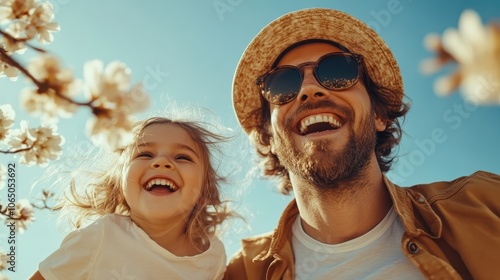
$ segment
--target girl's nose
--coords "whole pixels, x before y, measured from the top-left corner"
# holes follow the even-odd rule
[[[153,162],[151,167],[156,169],[157,168],[164,168],[172,170],[175,168],[173,164],[165,157],[159,157],[154,161]]]

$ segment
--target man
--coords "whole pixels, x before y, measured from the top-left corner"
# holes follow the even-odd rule
[[[243,247],[232,259],[227,268],[226,279],[444,279],[490,279],[498,276],[500,249],[500,177],[494,174],[481,172],[449,182],[441,182],[404,188],[392,184],[384,174],[390,169],[393,149],[399,142],[401,134],[398,118],[404,117],[409,107],[403,100],[403,85],[400,71],[395,59],[383,40],[365,24],[345,13],[333,10],[316,8],[298,11],[283,16],[266,26],[247,47],[236,70],[233,88],[233,102],[239,122],[251,138],[263,162],[263,174],[281,178],[280,190],[285,194],[293,191],[295,198],[284,211],[277,227],[273,232],[241,241]]]

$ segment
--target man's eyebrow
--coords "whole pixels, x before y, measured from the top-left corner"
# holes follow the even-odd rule
[[[173,145],[177,148],[186,149],[190,151],[195,154],[195,155],[199,157],[199,154],[194,149],[187,145],[179,143],[177,143]],[[155,146],[159,144],[156,142],[143,142],[139,144],[138,143],[137,148],[147,147],[150,146],[154,147]]]

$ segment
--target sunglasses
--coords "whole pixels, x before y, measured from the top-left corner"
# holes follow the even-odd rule
[[[309,65],[313,65],[313,72],[316,79],[324,88],[331,90],[343,90],[351,87],[358,82],[359,75],[359,71],[362,59],[361,55],[343,52],[332,52],[321,57],[315,62],[306,62],[296,66],[286,65],[274,68],[259,77],[256,82],[260,89],[262,94],[266,100],[273,104],[278,105],[289,103],[297,97],[300,91],[304,77],[301,68]]]

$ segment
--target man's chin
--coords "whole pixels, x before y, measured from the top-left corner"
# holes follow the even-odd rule
[[[310,140],[302,142],[302,149],[297,148],[302,151],[303,155],[314,158],[329,158],[333,157],[337,154],[342,150],[344,145],[335,141],[336,142],[326,139],[319,140],[314,141]]]

